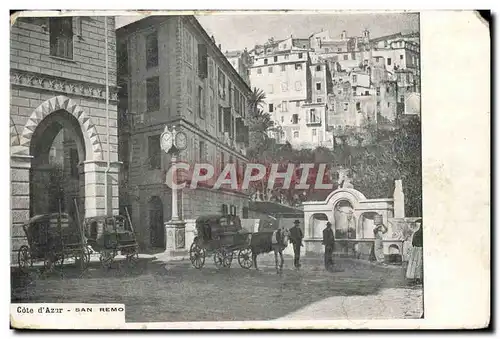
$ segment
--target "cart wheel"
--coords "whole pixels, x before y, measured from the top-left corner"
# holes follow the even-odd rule
[[[231,266],[231,261],[232,263],[233,256],[232,252],[226,250],[222,248],[223,249],[217,249],[215,253],[214,254],[214,262],[217,268],[225,267],[228,268]]]
[[[100,261],[102,266],[108,268],[110,267],[113,261],[114,257],[110,251],[104,250],[100,255]]]
[[[246,269],[250,269],[251,268],[253,263],[252,260],[252,251],[250,248],[246,248],[239,251],[238,256],[238,261],[241,267]]]
[[[192,246],[191,244],[189,255],[190,253],[190,260],[193,266],[198,269],[202,268],[205,262],[205,250],[199,246],[196,242],[193,242]]]
[[[139,255],[138,250],[137,248],[133,248],[135,249],[126,255],[126,259],[129,264],[133,266],[137,265],[137,264],[139,260]]]
[[[88,267],[90,260],[90,253],[87,248],[82,248],[75,253],[74,257],[75,261],[75,265],[82,270],[84,270]]]
[[[54,259],[55,259],[53,255],[47,254],[46,254],[44,258],[44,272],[50,272],[53,270],[54,266]]]
[[[222,251],[224,251],[221,249],[217,249],[214,254],[214,263],[217,269],[220,269],[223,265],[224,260],[224,256]]]
[[[53,262],[55,268],[62,269],[64,262],[64,253],[59,253],[61,254],[56,254]]]
[[[224,254],[223,261],[223,265],[224,267],[229,268],[231,265],[233,258],[233,253],[232,251],[224,250],[223,253]]]
[[[18,254],[18,263],[20,270],[24,272],[28,270],[28,267],[32,266],[32,262],[29,247],[25,245],[24,245],[20,247]]]

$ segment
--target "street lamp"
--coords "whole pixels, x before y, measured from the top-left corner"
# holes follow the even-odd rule
[[[173,250],[185,248],[185,222],[179,218],[177,199],[176,177],[176,171],[175,167],[179,153],[187,148],[187,136],[183,131],[179,131],[177,126],[172,126],[166,125],[164,131],[160,138],[160,145],[163,151],[171,155],[172,177],[171,189],[172,193],[172,215],[171,220],[165,223],[166,243],[166,252]],[[168,181],[168,175],[165,180]]]

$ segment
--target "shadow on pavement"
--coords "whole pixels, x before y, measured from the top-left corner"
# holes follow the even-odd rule
[[[242,269],[234,259],[230,268],[216,269],[212,257],[207,257],[204,268],[195,269],[189,261],[171,262],[166,263],[157,261],[152,257],[140,259],[134,267],[129,267],[121,260],[109,269],[102,268],[99,262],[93,263],[83,272],[69,267],[60,272],[53,272],[44,276],[12,274],[12,302],[75,302],[98,303],[122,303],[126,305],[126,320],[134,322],[271,320],[282,317],[312,303],[334,296],[359,296],[378,295],[383,288],[407,288],[404,276],[404,269],[395,267],[381,267],[353,259],[337,259],[334,273],[324,271],[321,258],[303,258],[301,270],[293,270],[293,258],[285,257],[285,265],[282,274],[275,274],[274,257],[264,256],[258,260],[261,271]]]

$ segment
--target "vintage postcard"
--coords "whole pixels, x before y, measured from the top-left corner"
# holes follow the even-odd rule
[[[10,221],[11,327],[17,329],[300,328],[307,329],[374,328],[482,328],[489,325],[489,168],[489,24],[476,12],[348,11],[121,12],[15,12],[10,19]],[[459,106],[457,87],[462,78],[472,79],[463,105]],[[461,151],[474,152],[474,165]]]

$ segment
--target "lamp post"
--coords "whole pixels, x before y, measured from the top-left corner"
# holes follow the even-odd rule
[[[169,255],[173,255],[173,251],[185,249],[185,222],[179,218],[177,198],[176,175],[176,164],[179,153],[187,147],[187,141],[186,134],[183,132],[178,130],[178,126],[168,126],[167,124],[160,138],[161,147],[166,153],[171,155],[171,192],[172,212],[171,220],[165,222],[165,230],[166,248],[165,252]],[[165,184],[169,184],[167,175],[165,180]]]

